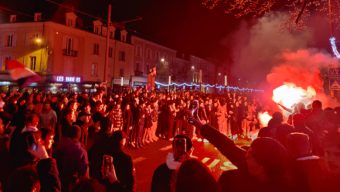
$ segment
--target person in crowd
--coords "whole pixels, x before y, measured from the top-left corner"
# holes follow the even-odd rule
[[[151,132],[152,124],[152,115],[151,107],[150,103],[147,103],[145,107],[145,121],[143,134],[142,138],[142,142],[144,145],[152,142],[152,136]]]
[[[48,128],[54,131],[56,127],[57,121],[57,116],[56,112],[52,109],[49,101],[46,101],[43,106],[42,109],[41,113],[39,114],[40,116],[40,122],[39,127]]]
[[[168,130],[167,139],[172,140],[173,138],[175,122],[176,115],[178,111],[178,109],[177,109],[175,101],[170,101],[169,105],[168,108],[169,106],[168,112],[169,110],[168,121]]]
[[[310,113],[307,114],[305,119],[306,126],[308,127],[320,138],[324,135],[323,131],[325,128],[324,126],[326,122],[325,121],[325,116],[324,112],[322,108],[322,102],[318,100],[314,100],[312,103],[312,108],[310,112]]]
[[[60,178],[62,185],[62,191],[69,191],[77,182],[80,179],[89,177],[88,162],[88,155],[85,149],[81,145],[79,141],[81,134],[81,128],[76,125],[72,125],[66,133],[58,144],[53,154],[57,161],[58,169],[60,173]]]
[[[80,141],[82,145],[83,145],[86,149],[88,145],[89,125],[90,127],[91,115],[92,114],[81,111],[78,115],[77,120],[74,124],[79,126],[81,129],[81,134]]]
[[[25,126],[20,128],[21,127],[15,127],[15,128],[10,141],[10,153],[13,160],[15,166],[18,167],[25,165],[32,160],[31,154],[25,149],[29,148],[27,146],[30,141],[27,140],[32,140],[36,137],[38,137],[38,133],[39,129],[37,127],[39,123],[39,115],[35,113],[30,113],[32,114],[27,115],[25,122]]]
[[[258,137],[268,137],[273,138],[280,142],[281,144],[286,145],[286,139],[288,135],[294,131],[294,128],[291,126],[285,123],[283,123],[283,116],[281,112],[274,112],[272,119],[268,122],[268,126],[261,129],[260,130],[258,134]]]
[[[92,121],[90,123],[88,130],[88,134],[87,149],[90,149],[98,140],[100,138],[101,122],[104,117],[101,113],[97,112],[95,112],[91,117]]]
[[[111,137],[111,141],[110,146],[112,146],[107,153],[113,157],[113,163],[117,177],[118,181],[117,182],[119,186],[119,188],[121,188],[125,191],[129,192],[134,191],[134,187],[135,183],[134,178],[134,169],[133,162],[131,156],[125,153],[123,149],[126,143],[126,135],[120,130],[118,130],[113,133]]]
[[[326,189],[331,186],[327,185],[328,176],[325,161],[318,156],[314,155],[311,148],[311,143],[307,134],[297,132],[293,132],[288,135],[287,140],[287,148],[294,160],[293,162],[294,178],[296,181],[299,191],[321,191]]]
[[[23,167],[13,172],[10,177],[8,183],[6,190],[8,192],[14,192],[18,191],[25,192],[36,192],[41,191],[41,185],[39,180],[39,176],[36,170],[33,166],[26,166],[28,167]]]
[[[112,138],[111,138],[113,131],[113,123],[111,118],[107,117],[103,117],[100,121],[100,130],[96,141],[89,150],[88,152],[90,165],[90,175],[95,178],[99,180],[101,179],[101,171],[102,157],[104,154],[108,154],[108,152],[112,146],[110,145]]]
[[[151,108],[151,118],[152,122],[151,133],[151,140],[153,141],[157,141],[158,139],[156,132],[157,131],[158,119],[158,103],[159,102],[155,101],[153,103],[152,101]]]
[[[112,110],[111,111],[109,115],[112,118],[114,130],[122,130],[123,124],[123,116],[121,108],[121,104],[119,103],[115,103]]]
[[[130,147],[131,143],[131,136],[130,134],[132,129],[133,123],[133,118],[131,108],[129,103],[126,103],[126,104],[123,110],[123,129],[122,129],[125,134],[126,134],[128,138],[127,142],[129,145]]]
[[[61,137],[61,138],[68,134],[67,132],[70,130],[73,124],[76,120],[76,112],[73,110],[69,109],[65,109],[62,114],[63,116],[61,120],[61,124],[59,129],[58,132],[60,133]]]
[[[206,107],[207,109],[208,118],[210,123],[213,127],[218,128],[218,118],[217,114],[219,105],[219,103],[217,99],[211,100],[211,99],[208,101],[213,103],[209,104],[211,103],[208,103]]]
[[[109,122],[109,118],[104,118],[101,125],[103,131],[106,130],[104,134],[102,139],[90,149],[89,153],[90,161],[90,172],[93,177],[97,179],[102,183],[109,189],[120,189],[124,191],[134,191],[134,184],[133,167],[132,158],[123,151],[123,148],[126,142],[126,138],[123,132],[119,130],[112,133],[112,123]],[[113,167],[116,177],[115,182],[109,182],[103,175],[101,168],[103,164],[107,155],[109,155],[112,159]]]
[[[252,142],[250,147],[247,151],[235,145],[233,141],[213,128],[209,124],[204,125],[195,118],[191,118],[191,122],[198,128],[201,129],[201,134],[235,165],[238,169],[230,172],[226,172],[222,174],[219,180],[219,184],[223,192],[224,191],[282,191],[289,191],[294,188],[294,184],[291,183],[290,166],[290,157],[285,147],[273,138],[263,137],[258,138]]]
[[[21,147],[21,162],[16,167],[9,179],[9,182],[7,183],[5,191],[24,191],[28,190],[32,187],[35,186],[43,192],[46,191],[61,191],[61,184],[59,178],[59,174],[57,166],[55,159],[51,158],[48,154],[44,145],[43,146],[40,137],[41,133],[38,129],[33,132],[34,127],[28,122],[32,122],[31,117],[27,117],[28,120],[25,132],[22,133],[21,137],[24,142],[17,142],[22,145],[17,147]],[[27,176],[35,171],[38,179],[30,182]],[[15,186],[19,184],[15,182],[22,182],[23,186]],[[38,117],[37,113],[33,118]],[[23,176],[18,178],[19,175]],[[29,171],[26,170],[32,170],[31,172]],[[27,171],[22,172],[23,170]],[[25,173],[24,175],[20,174]]]
[[[298,132],[302,133],[307,134],[310,142],[311,142],[311,146],[313,154],[317,155],[321,155],[323,154],[323,150],[321,144],[321,142],[312,130],[308,128],[305,124],[305,116],[302,114],[296,114],[292,116],[292,121],[294,128],[294,132]]]
[[[206,113],[206,112],[203,100],[199,100],[199,106],[197,110],[197,115],[201,122],[202,121],[204,123],[209,123],[207,114]],[[203,141],[203,139],[200,134],[200,129],[196,129],[196,131],[197,137],[199,142]]]
[[[53,155],[52,154],[52,149],[54,141],[54,137],[55,135],[53,130],[46,128],[40,128],[41,137],[40,142],[45,148],[49,156]]]
[[[215,105],[217,109],[216,110],[216,114],[218,127],[215,127],[222,133],[223,133],[227,135],[231,134],[227,132],[227,119],[228,115],[227,110],[227,106],[224,99],[220,99],[222,100],[217,100],[215,101]]]
[[[201,192],[219,192],[217,183],[215,179],[211,174],[209,169],[202,163],[199,160],[195,159],[188,159],[183,162],[178,170],[176,178],[175,189],[174,191],[179,192],[186,192],[190,191]]]
[[[0,171],[0,190],[1,192],[1,187],[4,187],[5,186],[8,179],[8,176],[11,172],[13,167],[11,157],[9,151],[9,138],[10,140],[9,134],[5,128],[1,116],[0,118]]]
[[[190,158],[190,156],[192,152],[192,143],[190,138],[186,136],[182,135],[176,135],[172,143],[172,150],[173,152],[168,154],[166,158],[166,162],[157,167],[153,174],[151,186],[151,191],[154,192],[170,192],[172,188],[173,190],[175,185],[176,172],[182,163],[184,161]]]

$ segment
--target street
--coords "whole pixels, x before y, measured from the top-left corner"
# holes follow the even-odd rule
[[[171,141],[165,140],[160,140],[158,141],[147,145],[140,149],[135,149],[127,148],[126,152],[132,156],[135,168],[135,179],[136,191],[141,192],[146,192],[150,191],[151,183],[153,172],[159,165],[165,162],[167,153],[171,152]],[[213,175],[217,180],[223,171],[232,169],[236,168],[216,149],[210,143],[206,143],[194,141],[193,144],[194,151],[193,149],[192,157],[198,159],[207,166],[209,167]]]

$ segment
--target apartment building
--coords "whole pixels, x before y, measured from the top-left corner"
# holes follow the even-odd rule
[[[20,22],[15,15],[10,15],[9,22],[0,24],[0,85],[4,82],[11,84],[9,77],[5,69],[5,62],[9,59],[15,59],[42,76],[45,84],[50,84],[55,90],[59,87],[79,89],[83,86],[93,88],[101,83],[105,81],[107,85],[129,85],[138,86],[146,84],[148,71],[153,67],[157,67],[157,81],[163,82],[167,83],[170,75],[173,81],[182,82],[194,82],[198,71],[204,71],[200,77],[200,81],[206,81],[212,79],[208,76],[214,76],[216,72],[212,72],[215,68],[214,64],[203,59],[193,56],[189,56],[185,58],[179,56],[177,51],[129,33],[125,29],[115,25],[107,26],[100,20],[96,20],[92,21],[90,30],[85,30],[77,25],[78,17],[74,12],[67,12],[63,22],[47,21],[41,21],[42,13],[34,13],[34,21],[28,22]],[[107,45],[107,35],[109,40]]]

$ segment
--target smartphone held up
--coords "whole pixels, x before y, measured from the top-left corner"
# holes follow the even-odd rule
[[[113,157],[109,155],[103,155],[103,163],[102,161],[103,173],[104,177],[108,176],[108,173],[113,171]]]

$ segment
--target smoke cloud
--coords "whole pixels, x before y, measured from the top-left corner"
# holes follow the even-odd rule
[[[275,13],[259,18],[255,25],[249,26],[249,23],[243,22],[231,38],[226,40],[225,43],[232,42],[233,48],[233,66],[232,71],[235,75],[254,83],[253,86],[265,80],[266,75],[269,73],[273,66],[277,64],[279,55],[283,52],[288,50],[290,51],[294,51],[305,48],[312,42],[312,34],[309,30],[293,33],[287,31],[282,28],[282,24],[286,21],[288,15],[281,13]]]
[[[287,20],[287,15],[283,13],[272,13],[257,20],[255,24],[251,25],[249,23],[243,22],[231,38],[224,42],[233,42],[233,60],[234,64],[232,70],[235,75],[240,77],[249,81],[248,85],[252,87],[261,85],[264,89],[269,91],[267,97],[271,97],[271,93],[273,89],[285,83],[293,83],[297,86],[306,89],[310,85],[316,90],[317,94],[316,99],[320,99],[327,106],[333,106],[337,103],[324,93],[324,84],[320,70],[321,69],[337,62],[323,47],[329,48],[328,39],[330,33],[326,30],[328,22],[325,19],[318,17],[313,18],[309,23],[310,27],[303,31],[290,32],[282,28],[283,23]]]

